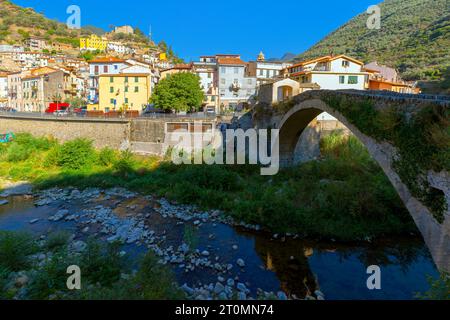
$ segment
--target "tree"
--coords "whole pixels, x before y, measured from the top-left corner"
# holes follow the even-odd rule
[[[200,79],[197,75],[190,73],[176,73],[167,77],[159,82],[151,99],[151,102],[159,109],[191,112],[197,110],[201,105],[204,98],[204,94],[200,86]]]

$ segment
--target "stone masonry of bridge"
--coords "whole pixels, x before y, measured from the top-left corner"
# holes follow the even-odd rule
[[[434,103],[448,109],[448,101],[441,101],[423,100],[416,96],[372,94],[368,92],[348,91],[334,91],[322,90],[320,91],[310,91],[296,96],[283,108],[278,109],[268,104],[262,104],[256,107],[253,114],[254,126],[258,129],[268,128],[279,129],[280,147],[280,164],[286,166],[293,165],[295,160],[299,157],[296,153],[298,141],[304,131],[317,116],[323,112],[329,113],[343,124],[365,145],[373,159],[380,165],[394,187],[413,218],[429,249],[437,266],[441,270],[450,271],[450,175],[448,171],[436,172],[429,170],[427,178],[430,185],[444,193],[447,204],[443,214],[444,218],[442,224],[433,217],[431,210],[414,196],[395,170],[393,162],[399,154],[395,146],[385,141],[379,141],[363,133],[342,114],[326,102],[331,97],[345,96],[346,102],[350,103],[370,99],[377,110],[390,107],[394,105],[416,110]]]

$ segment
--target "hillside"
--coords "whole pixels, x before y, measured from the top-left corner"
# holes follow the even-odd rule
[[[105,33],[101,29],[93,26],[87,26],[77,30],[70,29],[63,23],[49,19],[31,8],[23,8],[7,0],[0,0],[0,43],[17,44],[22,44],[24,40],[31,36],[41,37],[50,42],[62,43],[71,45],[73,49],[65,53],[72,53],[76,54],[79,46],[79,36],[88,36],[94,33],[99,34]],[[138,31],[134,35],[114,34],[109,35],[112,40],[121,40],[141,46],[154,46],[142,32]]]
[[[381,9],[381,30],[371,30],[366,27],[366,22],[369,16],[365,12],[359,15],[332,33],[308,50],[296,57],[295,61],[307,59],[329,54],[346,54],[360,59],[366,62],[376,61],[397,68],[405,80],[440,80],[450,63],[450,0],[387,0],[379,5]]]

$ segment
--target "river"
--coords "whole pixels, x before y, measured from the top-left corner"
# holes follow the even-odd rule
[[[0,230],[13,230],[28,231],[40,236],[56,230],[68,230],[84,241],[90,235],[107,241],[109,235],[100,231],[102,227],[86,221],[80,213],[90,210],[94,211],[109,208],[118,219],[131,219],[136,216],[145,221],[146,228],[154,233],[154,238],[147,242],[131,241],[123,247],[135,258],[149,249],[154,241],[165,253],[161,255],[172,268],[180,285],[187,284],[189,288],[217,282],[218,277],[235,280],[245,284],[250,291],[249,295],[256,297],[258,289],[276,293],[282,291],[289,297],[302,299],[318,290],[324,293],[326,300],[353,299],[414,299],[416,293],[428,290],[427,276],[438,278],[438,272],[426,246],[422,239],[414,237],[389,238],[372,242],[346,244],[342,243],[305,240],[293,237],[278,236],[261,231],[250,230],[209,219],[183,220],[160,211],[161,203],[154,199],[140,195],[122,196],[117,193],[106,194],[97,190],[88,194],[74,197],[60,195],[69,195],[71,191],[57,190],[53,200],[36,205],[37,198],[28,196],[12,196],[5,198],[9,203],[0,206]],[[188,271],[189,262],[184,261],[167,261],[171,256],[176,257],[175,249],[187,241],[211,261],[219,263],[219,268],[200,266]],[[366,269],[371,265],[378,265],[381,269],[381,290],[368,290],[366,283],[368,276]],[[52,222],[47,219],[62,209],[66,210],[77,217],[72,220],[64,218],[57,222]],[[220,266],[233,265],[232,269],[218,272]],[[235,262],[239,259],[245,262],[245,267],[237,267]],[[50,197],[48,192],[44,197]]]

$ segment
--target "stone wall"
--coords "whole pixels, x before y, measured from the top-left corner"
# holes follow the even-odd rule
[[[58,119],[54,118],[44,118],[0,115],[0,133],[5,133],[9,131],[16,133],[27,132],[37,136],[51,136],[63,142],[79,138],[87,138],[93,140],[93,143],[96,148],[111,147],[109,148],[119,149],[129,140],[130,124],[129,120],[94,120],[63,118]]]

